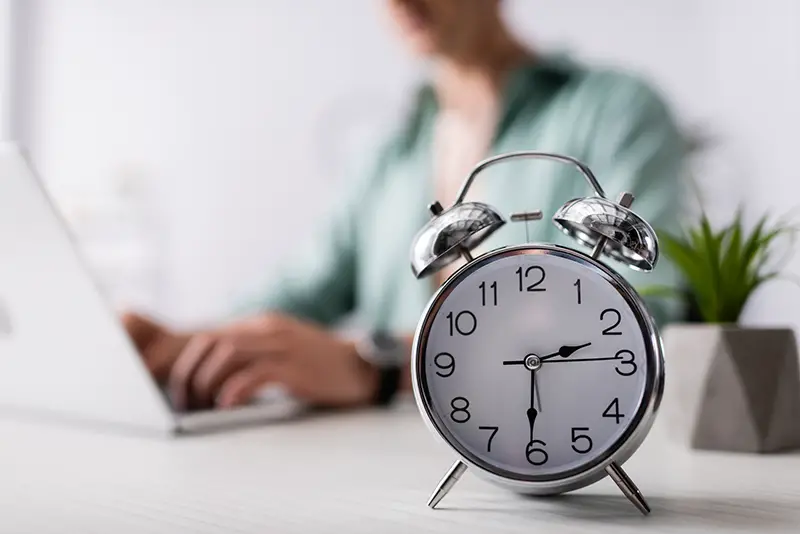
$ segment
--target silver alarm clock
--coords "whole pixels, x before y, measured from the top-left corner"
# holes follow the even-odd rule
[[[466,179],[454,205],[445,210],[436,202],[431,207],[433,217],[417,235],[412,247],[412,272],[422,279],[461,257],[467,261],[441,285],[423,313],[415,334],[412,359],[412,385],[421,414],[433,432],[455,451],[458,458],[432,495],[428,505],[434,508],[468,467],[489,480],[518,492],[542,495],[573,491],[609,475],[643,514],[649,513],[647,502],[621,467],[649,433],[665,385],[661,338],[643,301],[623,277],[599,260],[605,255],[641,272],[653,269],[658,259],[658,243],[653,227],[629,209],[634,197],[624,192],[615,203],[609,200],[591,170],[578,160],[562,155],[537,152],[515,152],[490,158],[478,164]],[[505,223],[505,218],[488,204],[463,200],[475,177],[488,166],[515,158],[543,158],[575,165],[593,188],[594,196],[570,200],[552,218],[557,227],[591,250],[591,254],[552,244],[524,244],[499,248],[473,259],[471,251]],[[540,219],[540,211],[511,215],[513,221]]]

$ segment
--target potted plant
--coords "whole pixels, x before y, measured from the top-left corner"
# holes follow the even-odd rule
[[[667,325],[663,332],[667,377],[662,412],[672,436],[678,436],[694,448],[746,452],[771,452],[800,447],[800,376],[794,331],[787,328],[752,328],[740,324],[741,314],[754,292],[766,283],[782,276],[782,267],[775,260],[783,237],[793,237],[796,229],[781,219],[772,223],[764,216],[749,230],[745,229],[740,211],[729,225],[715,231],[704,213],[697,224],[685,230],[682,235],[659,231],[663,253],[683,274],[685,289],[652,288],[642,291],[644,295],[682,298],[688,310],[687,322]]]

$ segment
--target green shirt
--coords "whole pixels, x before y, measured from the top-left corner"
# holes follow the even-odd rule
[[[256,295],[246,312],[280,311],[329,326],[355,313],[363,327],[411,334],[435,289],[430,279],[416,280],[410,269],[410,246],[415,235],[431,216],[426,207],[434,200],[432,175],[434,127],[438,103],[430,85],[422,87],[406,120],[374,153],[364,154],[365,167],[342,198],[331,199],[336,208],[319,230],[279,272],[263,293]],[[549,151],[572,156],[588,164],[611,199],[624,190],[633,192],[636,198],[632,208],[656,228],[674,229],[678,221],[685,142],[666,104],[648,84],[628,74],[585,67],[564,59],[547,58],[514,70],[502,95],[502,111],[490,155],[521,150]],[[549,218],[566,200],[594,193],[574,168],[553,161],[521,160],[496,165],[478,176],[481,199],[505,214],[542,209],[546,219],[528,224],[531,242],[558,243],[579,248],[551,224]],[[680,282],[675,268],[663,257],[652,273],[639,273],[617,264],[609,263],[637,288],[653,284],[675,286]],[[525,243],[526,231],[523,223],[507,224],[487,240],[476,254],[502,245]],[[659,324],[678,318],[682,311],[675,302],[647,302]]]

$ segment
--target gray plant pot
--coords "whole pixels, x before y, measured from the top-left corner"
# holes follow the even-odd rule
[[[662,413],[672,436],[696,449],[765,453],[800,448],[800,375],[797,346],[793,330],[787,329],[743,328],[732,326],[688,324],[668,326],[663,333],[667,376]]]

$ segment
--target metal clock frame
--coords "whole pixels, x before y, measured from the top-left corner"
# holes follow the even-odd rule
[[[558,494],[576,490],[610,476],[643,514],[650,513],[646,501],[621,467],[640,446],[651,428],[662,397],[664,385],[664,368],[663,347],[655,322],[638,294],[622,276],[598,260],[578,250],[554,244],[524,244],[503,247],[487,252],[462,266],[437,290],[426,307],[413,341],[411,366],[413,391],[417,404],[428,428],[459,455],[459,459],[443,479],[428,504],[433,507],[455,483],[468,466],[473,468],[478,475],[512,491],[536,495]],[[435,316],[452,291],[471,274],[494,261],[517,255],[536,255],[540,254],[557,256],[573,261],[599,274],[623,297],[634,313],[645,343],[648,364],[645,390],[635,416],[624,433],[604,453],[588,463],[558,475],[534,476],[522,476],[493,466],[470,453],[447,429],[432,406],[424,368],[427,343]]]

